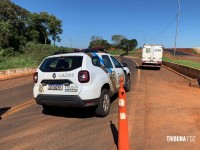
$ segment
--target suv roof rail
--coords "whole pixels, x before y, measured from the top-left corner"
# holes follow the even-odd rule
[[[54,55],[57,55],[62,54],[73,53],[71,52],[54,52],[53,56]]]
[[[109,53],[104,49],[84,49],[83,52],[86,53],[94,53],[92,52],[101,53]]]
[[[91,49],[87,48],[89,49],[81,49],[83,50],[76,49],[72,52],[63,51],[59,52],[54,52],[53,55],[65,54],[72,53],[78,53],[76,52],[85,53],[95,53],[93,52],[100,53],[109,53],[104,49]]]

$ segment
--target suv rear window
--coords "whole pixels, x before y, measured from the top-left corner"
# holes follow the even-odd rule
[[[68,56],[66,57],[59,57],[49,58],[45,59],[45,60],[40,67],[40,70],[44,72],[55,72],[70,71],[78,68],[82,66],[82,62],[83,58],[82,56]]]

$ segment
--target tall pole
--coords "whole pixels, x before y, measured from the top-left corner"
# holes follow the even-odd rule
[[[70,37],[70,43],[72,49],[72,41]]]
[[[174,48],[174,59],[176,55],[176,46],[177,42],[178,30],[179,21],[180,11],[180,0],[178,0],[178,9],[177,18],[176,31],[175,39]]]

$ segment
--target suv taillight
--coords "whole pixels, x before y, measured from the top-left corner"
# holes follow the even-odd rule
[[[90,78],[90,75],[88,71],[80,71],[78,74],[78,79],[80,83],[85,83],[89,82]]]
[[[38,72],[35,72],[33,76],[33,80],[35,84],[36,83],[38,82]]]

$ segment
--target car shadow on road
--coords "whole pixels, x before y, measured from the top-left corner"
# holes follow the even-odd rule
[[[116,144],[118,150],[118,131],[115,125],[115,124],[112,123],[112,121],[110,121],[110,126],[112,133],[114,141],[115,145]]]
[[[0,108],[0,120],[2,119],[1,116],[11,109],[11,107],[3,107],[5,108]]]
[[[89,108],[73,108],[67,107],[69,108],[53,108],[51,109],[53,110],[49,111],[43,109],[42,113],[46,115],[56,116],[58,117],[73,118],[88,118],[95,117],[95,112],[94,114],[95,108],[91,107]]]
[[[152,67],[140,66],[136,66],[137,69],[146,70],[153,70],[157,71],[161,69],[158,67]]]
[[[118,97],[118,92],[112,96],[110,100],[111,100],[111,105]]]
[[[43,109],[42,113],[46,115],[56,116],[60,117],[71,118],[84,118],[82,119],[87,118],[98,117],[100,116],[96,116],[95,111],[96,107],[79,108],[73,107],[74,108],[66,107],[68,108],[55,107],[48,111],[44,109]],[[114,94],[111,98],[111,105],[118,97],[118,93]]]

